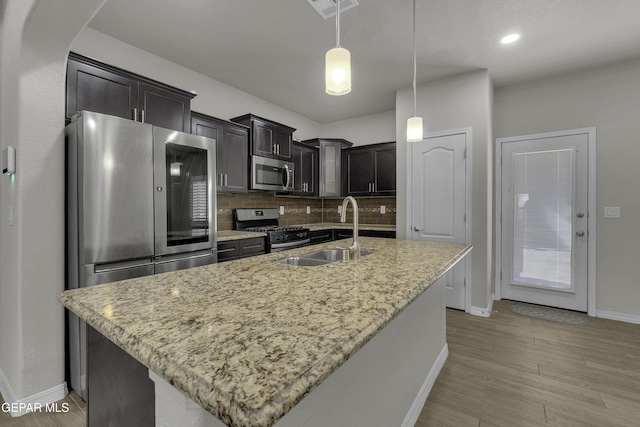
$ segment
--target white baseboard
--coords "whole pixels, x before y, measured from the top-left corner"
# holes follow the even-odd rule
[[[66,397],[68,393],[66,382],[28,397],[21,399],[17,398],[6,377],[3,371],[0,368],[0,391],[6,404],[6,408],[12,417],[18,417],[38,409],[45,410],[46,405],[56,402]],[[5,411],[5,407],[1,410]]]
[[[493,302],[495,298],[495,294],[491,294],[489,302],[486,308],[472,306],[470,310],[470,314],[477,316],[484,317],[490,317],[492,310]]]
[[[623,313],[601,310],[596,310],[596,317],[625,322],[630,323],[636,324],[640,324],[640,316]]]
[[[413,427],[416,423],[431,390],[448,356],[448,346],[446,342],[430,371],[427,377],[413,403],[402,424],[402,427]]]

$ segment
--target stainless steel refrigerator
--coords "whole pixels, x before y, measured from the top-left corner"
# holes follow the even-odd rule
[[[98,113],[81,111],[66,128],[67,156],[67,288],[72,289],[197,266],[216,262],[215,140]],[[71,386],[86,399],[86,382],[85,325],[76,316],[69,314],[69,350]]]

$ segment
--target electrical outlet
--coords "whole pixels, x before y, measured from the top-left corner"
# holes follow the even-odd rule
[[[386,209],[385,205],[381,205],[380,208],[380,214],[384,214],[386,213]]]
[[[342,212],[342,205],[339,205],[338,208],[338,213],[341,214]]]
[[[311,212],[310,206],[307,206],[306,209],[306,213],[308,214],[312,213]]]
[[[284,215],[285,211],[285,207],[284,206],[280,206],[279,209],[279,211],[280,215]]]

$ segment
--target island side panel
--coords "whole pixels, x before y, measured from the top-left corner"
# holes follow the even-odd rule
[[[412,303],[351,358],[308,395],[278,422],[274,427],[315,426],[348,426],[352,427],[391,426],[409,427],[414,425],[431,388],[448,354],[446,339],[445,280],[438,279]]]
[[[92,327],[87,324],[87,427],[111,426],[134,427],[155,427],[155,413],[154,408],[155,402],[154,383],[148,377],[148,369],[143,365]]]
[[[373,338],[349,360],[301,401],[288,413],[276,423],[274,427],[309,427],[348,426],[352,427],[393,426],[409,427],[414,425],[431,388],[447,357],[445,306],[445,280],[439,279]],[[158,426],[173,426],[177,420],[188,420],[189,425],[200,427],[224,427],[224,424],[155,374],[150,371],[150,377],[155,381],[156,405],[156,422]]]

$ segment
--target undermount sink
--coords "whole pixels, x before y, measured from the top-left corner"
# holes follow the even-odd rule
[[[331,249],[327,249],[316,251],[301,255],[286,258],[275,261],[276,263],[300,266],[314,266],[323,265],[338,261],[343,261],[344,254],[347,249],[341,248],[333,248]],[[364,256],[373,252],[371,251],[361,250],[360,256]]]

